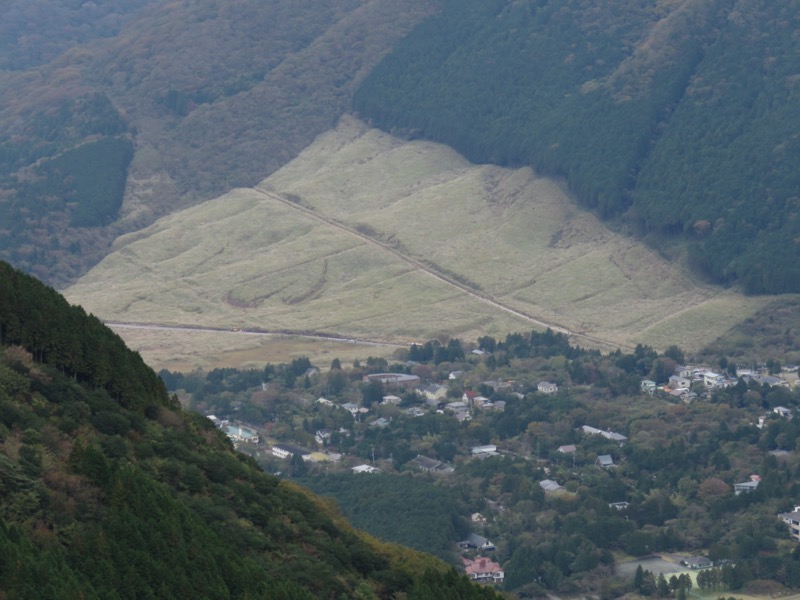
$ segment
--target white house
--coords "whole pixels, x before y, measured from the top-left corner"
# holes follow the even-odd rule
[[[784,418],[791,419],[792,417],[792,411],[785,407],[781,406],[773,407],[773,412]]]
[[[482,583],[490,583],[499,584],[504,581],[504,573],[500,565],[484,557],[473,560],[464,557],[463,560],[465,567],[465,573],[470,580]]]
[[[366,464],[362,464],[351,468],[353,473],[368,473],[370,474],[375,473],[379,473],[382,471],[375,467]]]
[[[547,394],[555,394],[558,390],[557,384],[542,380],[537,383],[537,391]]]
[[[302,448],[288,444],[279,443],[281,444],[275,444],[272,448],[272,454],[277,457],[285,459],[285,458],[289,458],[295,455],[300,455],[305,460],[309,460],[311,452]]]
[[[752,492],[756,490],[760,482],[760,476],[756,475],[751,475],[749,481],[734,484],[735,495],[739,495],[743,493],[748,493]]]
[[[718,388],[723,386],[725,382],[725,378],[724,376],[711,371],[706,371],[703,375],[704,386],[708,389]]]
[[[781,520],[789,526],[789,531],[790,537],[796,541],[800,542],[800,506],[795,506],[793,512],[789,513],[783,513],[778,515]]]

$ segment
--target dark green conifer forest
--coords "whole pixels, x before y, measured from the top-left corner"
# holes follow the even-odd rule
[[[447,2],[441,14],[417,27],[366,79],[353,101],[357,112],[379,127],[412,137],[420,136],[450,144],[474,162],[516,166],[529,165],[541,173],[565,178],[582,203],[607,218],[623,217],[651,240],[677,238],[689,245],[693,266],[718,282],[740,282],[746,291],[777,293],[800,290],[797,214],[800,107],[795,97],[800,69],[794,34],[800,25],[798,2],[714,0],[687,3],[673,12],[654,0],[601,3],[551,1],[461,0]]]

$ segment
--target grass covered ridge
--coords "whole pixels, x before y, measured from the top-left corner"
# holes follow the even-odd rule
[[[66,293],[69,298],[108,320],[327,332],[397,341],[427,339],[443,333],[469,338],[530,329],[537,326],[524,315],[576,332],[576,343],[592,344],[584,335],[625,346],[641,342],[663,347],[678,341],[687,349],[701,348],[768,302],[768,298],[746,298],[696,281],[642,245],[609,231],[597,219],[578,209],[556,183],[536,176],[531,170],[472,165],[448,148],[427,142],[404,142],[346,116],[335,130],[321,136],[292,162],[253,189],[236,189],[216,199],[163,218],[147,229],[119,239],[112,254]],[[451,285],[431,275],[441,274]]]

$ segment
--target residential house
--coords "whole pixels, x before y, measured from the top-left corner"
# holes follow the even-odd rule
[[[791,387],[788,381],[779,377],[768,375],[766,376],[760,376],[754,377],[757,381],[770,387]]]
[[[689,397],[691,393],[689,388],[675,388],[669,390],[668,395],[675,399],[679,399],[685,402],[689,402]]]
[[[454,417],[459,423],[463,423],[472,419],[471,415],[468,411],[464,410],[465,411],[459,411],[454,413]]]
[[[445,407],[448,411],[455,412],[466,410],[468,410],[468,406],[464,402],[458,401],[454,401],[446,404]]]
[[[390,419],[383,417],[381,417],[369,423],[369,427],[383,428],[387,427],[390,423]]]
[[[691,380],[685,377],[674,375],[669,378],[668,384],[671,389],[676,390],[686,390],[690,389],[691,385]]]
[[[446,410],[453,413],[454,417],[460,422],[471,420],[471,417],[468,406],[463,402],[457,401],[448,403],[444,406],[444,410]]]
[[[541,393],[548,394],[553,394],[557,393],[558,389],[557,384],[542,380],[537,383],[537,391]]]
[[[484,409],[488,405],[492,404],[488,397],[480,396],[475,396],[472,400],[472,404],[475,408],[479,408]]]
[[[611,455],[599,455],[596,460],[595,464],[603,468],[610,468],[615,466],[613,459]]]
[[[572,444],[568,445],[563,445],[558,447],[556,451],[560,453],[569,454],[574,454],[577,450],[577,449],[576,445]]]
[[[493,552],[495,549],[495,545],[486,538],[471,532],[465,541],[458,542],[458,546],[463,549],[467,549],[471,548],[486,552]]]
[[[476,512],[477,513],[472,513],[471,518],[471,522],[484,525],[488,522],[487,521],[486,517],[481,514]]]
[[[618,511],[627,510],[630,504],[626,501],[619,501],[621,502],[608,503],[609,508],[613,508],[617,510]]]
[[[382,404],[396,405],[401,403],[402,399],[395,395],[387,395],[382,397]]]
[[[332,432],[330,429],[320,429],[315,432],[315,439],[319,445],[323,445],[331,440]]]
[[[788,419],[792,419],[792,411],[788,408],[782,406],[778,406],[773,408],[773,412],[781,417]]]
[[[271,450],[273,455],[283,459],[290,458],[295,455],[301,456],[305,460],[310,459],[311,451],[289,444],[280,443],[272,446]]]
[[[422,470],[426,472],[439,473],[450,473],[454,471],[454,468],[441,461],[428,457],[419,455],[410,462],[418,466]]]
[[[751,475],[749,481],[734,484],[734,491],[737,496],[743,493],[749,493],[754,491],[757,489],[760,482],[760,476],[756,475]]]
[[[482,446],[471,447],[471,453],[473,456],[477,455],[481,455],[485,456],[497,454],[497,445],[484,445]]]
[[[709,558],[702,556],[692,556],[682,561],[688,568],[696,570],[713,567],[714,563]]]
[[[357,474],[360,473],[369,473],[367,474],[381,473],[381,469],[366,464],[362,464],[351,468],[352,472]]]
[[[470,580],[480,583],[484,583],[501,584],[504,580],[504,573],[499,564],[483,557],[474,560],[466,558],[463,558],[466,574]]]
[[[385,385],[390,385],[408,388],[416,388],[420,383],[420,379],[418,376],[414,375],[399,373],[376,373],[364,376],[363,381],[368,382],[379,382]]]
[[[584,434],[591,435],[600,435],[610,440],[617,442],[620,447],[625,445],[629,438],[621,434],[610,431],[605,431],[586,425],[585,425],[580,428]]]
[[[356,417],[362,412],[360,408],[356,403],[348,402],[341,405],[341,408],[348,411],[355,417]]]
[[[789,535],[794,540],[800,542],[800,506],[795,506],[792,512],[779,514],[778,517],[789,526]]]
[[[316,403],[326,406],[334,406],[334,403],[330,400],[327,399],[323,397],[319,397],[316,401]]]
[[[641,381],[640,386],[641,391],[648,394],[653,395],[656,390],[656,382],[648,379],[646,379]]]
[[[725,383],[725,379],[724,375],[721,375],[711,371],[707,371],[703,373],[703,380],[704,386],[708,389],[713,389],[723,387]]]
[[[450,380],[454,380],[458,379],[463,375],[463,371],[459,370],[455,371],[453,371],[449,373],[448,378]]]

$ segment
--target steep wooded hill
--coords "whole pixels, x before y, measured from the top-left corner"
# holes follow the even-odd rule
[[[441,14],[422,23],[367,78],[354,99],[359,114],[382,128],[446,142],[476,162],[532,166],[543,173],[564,176],[583,203],[606,217],[624,215],[655,242],[678,238],[689,247],[694,266],[720,282],[739,282],[750,292],[800,291],[797,203],[800,115],[796,94],[800,71],[795,33],[800,25],[800,3],[739,0],[685,0],[677,2],[626,0],[603,2],[539,0],[449,0]]]
[[[227,438],[204,417],[183,412],[151,370],[110,331],[34,279],[0,262],[0,559],[0,596],[11,599],[54,598],[365,598],[499,598],[492,591],[475,586],[437,560],[397,546],[383,544],[351,529],[330,504],[264,473],[253,461],[235,452]]]
[[[117,2],[81,4],[57,0],[53,2],[12,3],[0,27],[0,200],[0,257],[55,284],[68,282],[102,257],[115,236],[150,223],[155,217],[242,185],[252,185],[282,165],[331,125],[348,108],[356,86],[377,61],[415,24],[431,13],[437,0],[326,0],[311,3],[282,0],[240,2],[141,0],[122,6]]]

